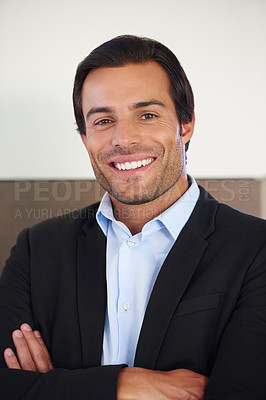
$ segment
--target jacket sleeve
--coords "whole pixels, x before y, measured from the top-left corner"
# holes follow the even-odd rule
[[[108,366],[97,366],[86,369],[55,369],[45,373],[8,369],[6,366],[3,355],[5,348],[10,347],[15,350],[12,342],[11,333],[20,326],[21,323],[27,322],[34,327],[34,318],[31,303],[31,292],[29,275],[30,271],[29,265],[30,261],[30,250],[27,244],[28,230],[23,230],[19,237],[17,244],[12,250],[11,255],[5,267],[0,280],[0,386],[1,399],[9,400],[56,400],[61,399],[68,400],[104,400],[107,398],[111,400],[116,400],[117,380],[122,365]]]
[[[225,329],[220,342],[219,349],[210,377],[209,383],[204,400],[262,400],[266,399],[266,296],[266,244],[259,249],[246,275],[243,283],[239,300],[233,313]]]
[[[116,400],[117,380],[121,367],[122,366],[104,366],[85,369],[74,370],[56,369],[48,372],[44,374],[36,372],[0,368],[0,372],[1,398],[8,400],[56,400],[60,399],[69,400],[104,400],[108,399],[112,400]]]

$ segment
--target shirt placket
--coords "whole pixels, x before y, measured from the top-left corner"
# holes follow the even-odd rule
[[[124,240],[121,246],[119,254],[118,271],[118,277],[119,291],[117,312],[118,332],[118,360],[126,360],[128,364],[132,364],[132,360],[134,356],[134,350],[131,345],[132,343],[132,334],[134,337],[134,321],[135,309],[134,294],[135,290],[134,286],[136,278],[135,277],[135,270],[134,266],[135,252],[136,245],[135,241],[130,238],[125,240]]]

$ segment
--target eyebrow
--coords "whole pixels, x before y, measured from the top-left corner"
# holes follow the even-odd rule
[[[165,104],[159,101],[155,100],[149,100],[151,101],[146,101],[134,103],[133,105],[128,108],[131,110],[135,110],[147,107],[152,105],[156,105],[166,108]],[[86,115],[86,119],[88,120],[91,115],[98,113],[111,113],[115,112],[114,108],[110,107],[93,107],[88,111]]]
[[[110,113],[114,112],[114,109],[111,107],[94,107],[92,108],[88,111],[86,115],[86,119],[88,120],[90,116],[96,113]]]
[[[154,100],[149,100],[151,101],[146,101],[142,102],[134,103],[132,107],[129,107],[129,108],[134,110],[147,107],[152,105],[156,105],[160,106],[164,108],[166,108],[165,104],[160,101]]]

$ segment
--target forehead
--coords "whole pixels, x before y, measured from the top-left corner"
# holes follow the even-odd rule
[[[94,102],[119,101],[134,102],[147,99],[145,97],[155,98],[159,100],[163,98],[170,97],[169,84],[169,80],[167,74],[159,64],[155,62],[148,62],[141,64],[130,64],[120,67],[105,67],[92,70],[87,76],[84,82],[82,90],[82,105],[89,102],[92,106]]]

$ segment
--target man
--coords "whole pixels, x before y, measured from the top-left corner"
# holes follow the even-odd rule
[[[195,119],[192,90],[183,69],[171,51],[161,44],[152,40],[130,36],[122,36],[111,40],[93,51],[78,67],[74,87],[74,108],[79,132],[90,157],[96,177],[107,193],[100,204],[70,215],[49,220],[21,233],[1,278],[0,295],[0,329],[1,347],[4,353],[0,373],[1,391],[6,399],[136,399],[140,400],[175,399],[233,399],[266,399],[266,221],[245,215],[217,202],[186,173],[185,153],[193,133]],[[228,132],[225,138],[230,143]]]

